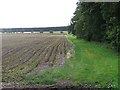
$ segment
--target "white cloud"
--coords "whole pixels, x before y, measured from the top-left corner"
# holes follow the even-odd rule
[[[40,27],[57,26],[64,26],[69,24],[71,17],[72,17],[76,7],[76,2],[79,0],[0,0],[0,28],[17,27]]]

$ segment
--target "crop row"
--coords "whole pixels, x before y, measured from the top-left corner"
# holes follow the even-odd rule
[[[10,45],[10,48],[9,45],[7,45],[6,46],[7,42],[5,42],[5,48],[4,46],[3,48],[2,65],[2,70],[3,78],[2,76],[3,82],[9,82],[18,80],[24,76],[27,75],[35,75],[39,74],[41,70],[47,69],[53,67],[53,66],[64,65],[67,52],[70,50],[71,46],[71,45],[68,41],[65,36],[56,36],[50,35],[48,36],[39,36],[33,37],[33,38],[29,36],[25,38],[30,38],[32,39],[28,39],[28,41],[23,38],[21,39],[24,39],[20,41],[23,41],[21,45],[21,42],[19,42],[20,44],[20,46],[18,46],[17,47],[16,42],[11,42],[14,43]],[[19,37],[18,35],[16,39],[18,39],[19,41]],[[14,40],[16,41],[18,40]],[[18,45],[18,42],[17,43]],[[7,46],[7,49],[6,47]]]

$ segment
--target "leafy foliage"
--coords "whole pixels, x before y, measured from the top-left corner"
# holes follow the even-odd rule
[[[82,38],[89,41],[90,41],[107,42],[111,44],[112,48],[114,48],[119,51],[120,51],[120,43],[119,39],[120,31],[120,3],[111,2],[107,3],[107,2],[102,3],[90,2],[89,3],[83,2],[78,2],[77,5],[77,7],[75,11],[74,16],[71,20],[71,25],[69,27],[69,32],[77,36],[77,38]]]

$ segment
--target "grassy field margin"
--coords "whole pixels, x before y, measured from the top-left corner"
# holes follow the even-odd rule
[[[54,84],[58,82],[59,81],[65,81],[72,82],[73,85],[78,85],[82,84],[85,85],[89,85],[97,87],[104,87],[102,88],[109,87],[118,87],[118,53],[115,52],[111,50],[104,47],[104,45],[92,42],[88,42],[83,40],[79,40],[75,37],[71,35],[67,35],[68,40],[71,42],[72,42],[75,53],[73,54],[71,58],[67,59],[66,59],[65,63],[66,62],[64,66],[60,67],[56,67],[51,69],[52,70],[47,70],[42,72],[38,75],[34,77],[24,77],[21,81],[21,82],[26,83],[38,84],[47,85]]]

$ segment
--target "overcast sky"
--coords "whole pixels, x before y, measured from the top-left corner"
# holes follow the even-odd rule
[[[65,26],[69,24],[74,12],[76,7],[76,2],[79,0],[0,0],[0,28],[7,28],[24,27],[44,27],[61,26]]]

